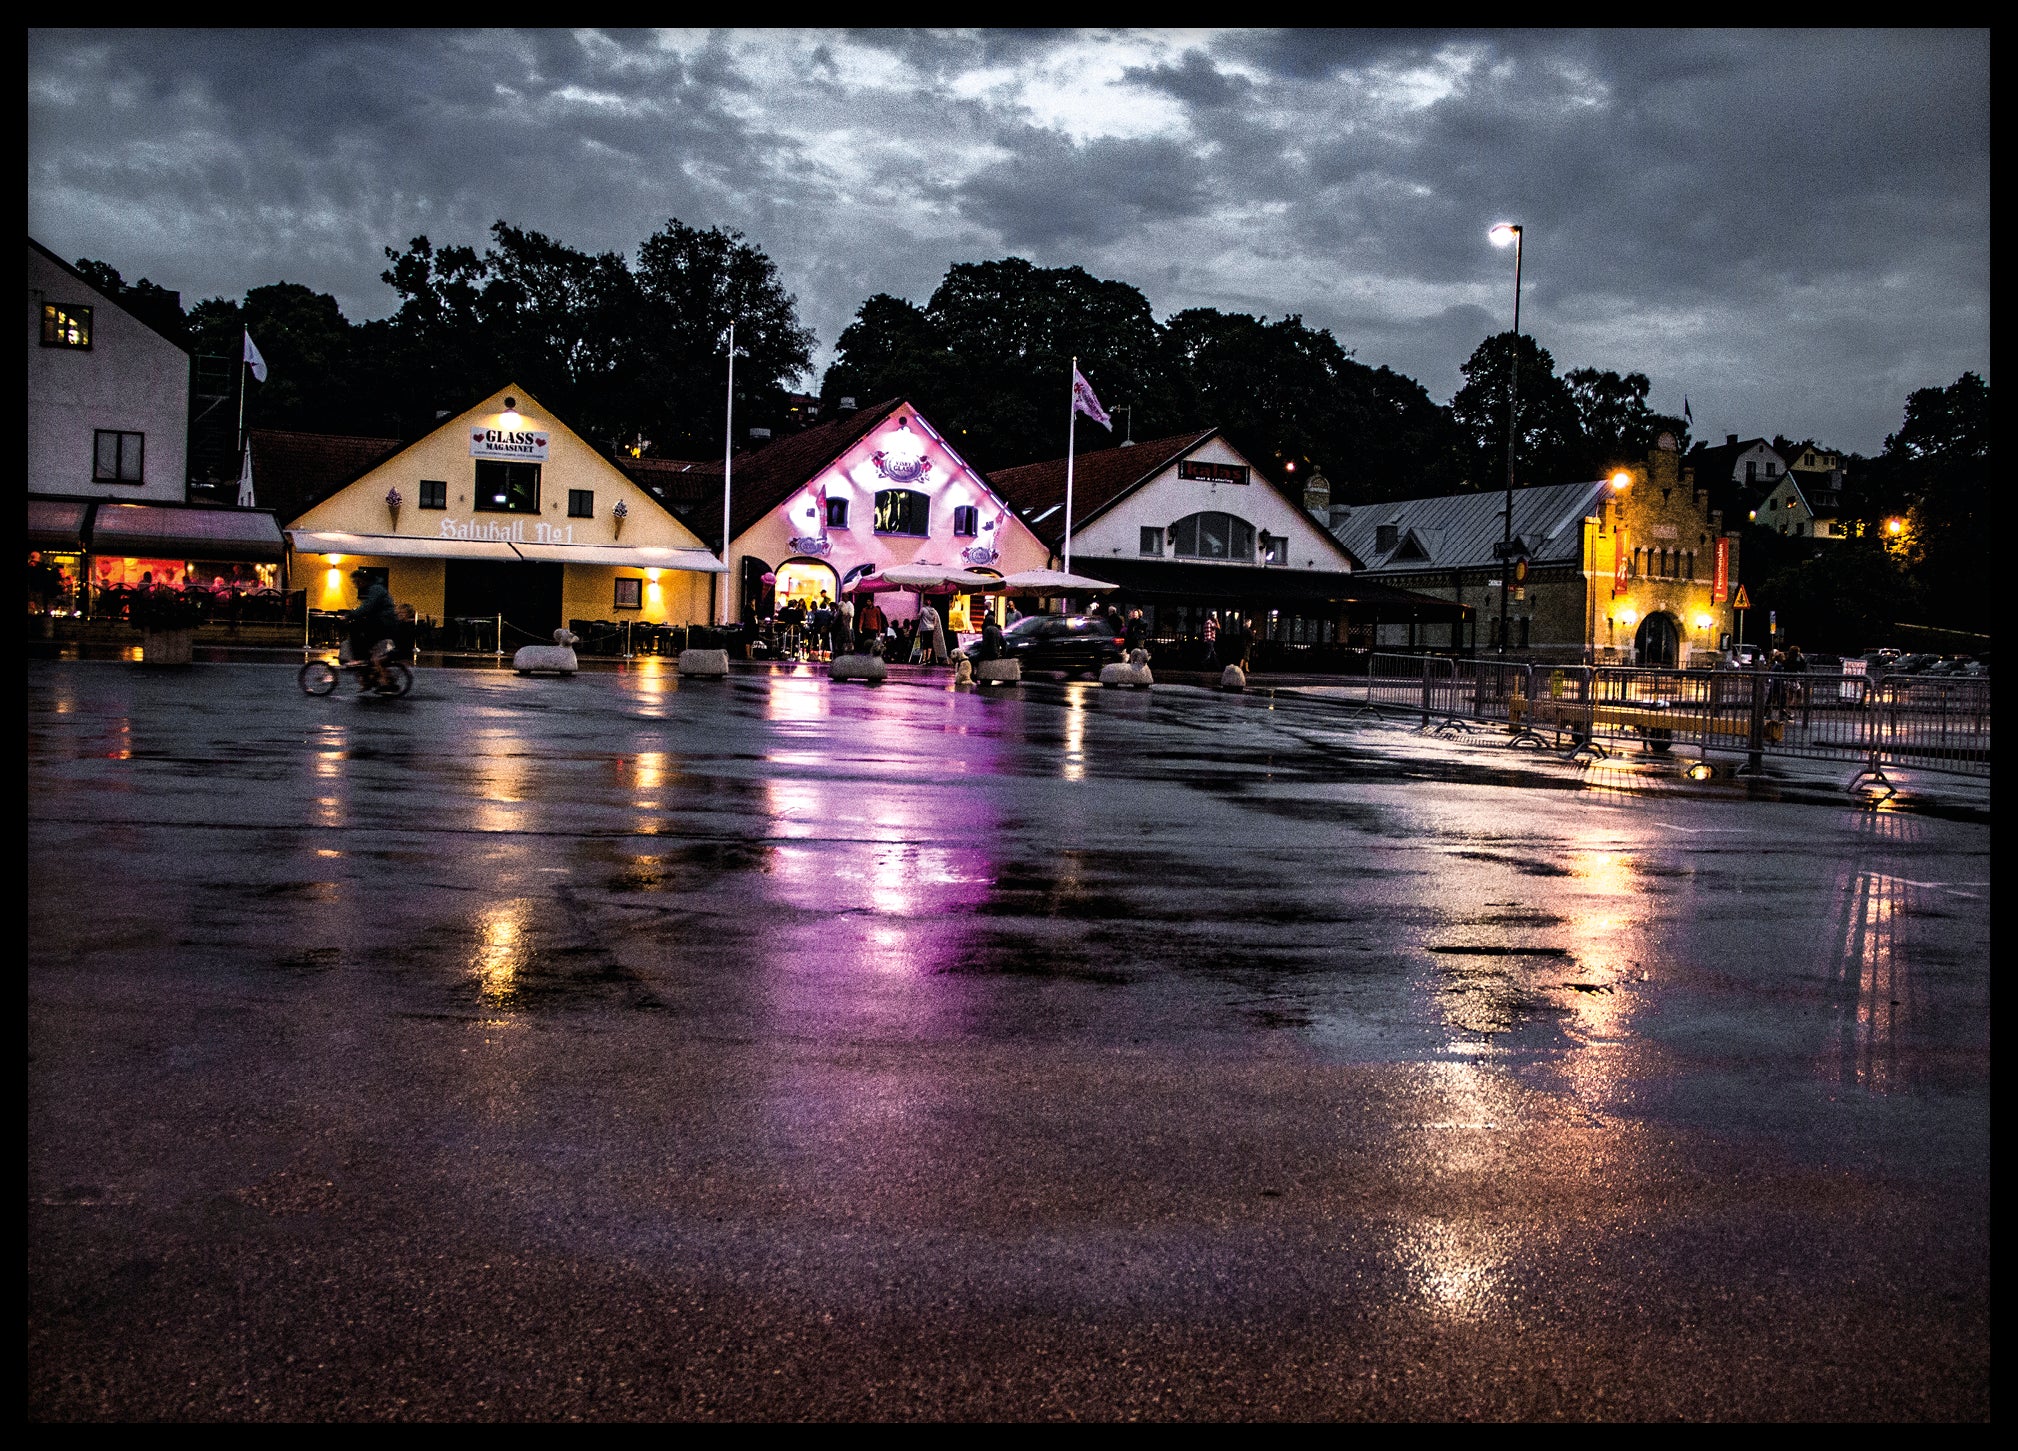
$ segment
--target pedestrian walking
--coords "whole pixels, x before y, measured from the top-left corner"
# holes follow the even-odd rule
[[[856,622],[856,608],[852,600],[844,596],[836,607],[837,650],[841,653],[852,653],[854,646],[854,638]]]
[[[816,656],[831,654],[834,619],[831,602],[824,593],[819,596],[811,613],[812,649]]]
[[[1130,611],[1126,620],[1124,632],[1124,648],[1129,651],[1144,647],[1146,636],[1146,625],[1142,610],[1138,608]]]
[[[1202,628],[1204,644],[1204,656],[1203,663],[1206,668],[1215,668],[1219,664],[1217,646],[1220,630],[1220,625],[1216,611],[1209,611],[1206,616]]]

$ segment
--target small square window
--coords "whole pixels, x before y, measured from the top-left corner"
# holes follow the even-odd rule
[[[1286,562],[1286,539],[1263,535],[1258,540],[1260,559],[1263,564],[1282,564]]]
[[[422,479],[419,484],[419,508],[424,509],[446,509],[446,481]]]
[[[571,489],[568,492],[568,503],[567,516],[571,518],[594,518],[594,494],[593,490]]]
[[[43,310],[41,342],[43,346],[87,350],[91,348],[92,328],[92,307],[45,304]]]
[[[849,506],[849,499],[828,499],[826,506],[826,527],[844,529],[848,528]]]
[[[953,513],[954,535],[964,537],[972,537],[978,533],[978,506],[962,505],[954,508]]]
[[[1141,527],[1139,553],[1146,556],[1161,556],[1163,552],[1164,536],[1165,530],[1160,527]]]
[[[642,608],[642,591],[643,579],[636,577],[617,577],[614,582],[614,608],[636,610]]]
[[[94,433],[94,453],[93,482],[143,483],[144,434],[99,430]]]

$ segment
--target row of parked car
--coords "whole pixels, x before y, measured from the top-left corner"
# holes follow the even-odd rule
[[[1945,656],[1929,653],[1909,653],[1888,649],[1869,651],[1864,657],[1868,673],[1905,674],[1944,677],[1954,676],[1971,677],[1988,676],[1989,661],[1965,655]]]

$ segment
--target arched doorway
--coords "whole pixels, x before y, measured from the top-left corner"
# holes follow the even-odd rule
[[[823,594],[831,601],[838,598],[839,579],[833,567],[823,561],[807,557],[799,557],[784,561],[777,567],[773,614],[789,600],[796,600],[810,611]]]
[[[1652,612],[1644,618],[1635,636],[1635,662],[1642,666],[1673,668],[1678,664],[1679,634],[1677,623],[1672,615],[1662,612]]]

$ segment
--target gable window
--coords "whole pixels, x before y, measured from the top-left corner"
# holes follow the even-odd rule
[[[1179,462],[1178,473],[1180,479],[1204,481],[1220,481],[1244,485],[1249,482],[1249,469],[1245,466],[1186,459]]]
[[[46,304],[43,308],[41,342],[43,346],[89,350],[92,344],[92,307]]]
[[[99,430],[94,432],[93,482],[143,483],[144,433]]]
[[[422,479],[419,483],[419,508],[424,509],[446,509],[446,481]]]
[[[1174,554],[1180,558],[1225,559],[1251,560],[1254,552],[1254,530],[1247,522],[1235,516],[1217,511],[1206,511],[1181,518],[1174,526]]]
[[[540,467],[538,463],[479,459],[475,464],[474,510],[481,512],[539,513]]]
[[[978,533],[978,507],[971,505],[960,505],[953,508],[953,531],[956,536],[971,537]]]
[[[929,500],[924,494],[905,489],[891,489],[877,492],[875,499],[875,533],[925,537],[929,532]]]
[[[1259,556],[1262,563],[1279,565],[1287,562],[1287,539],[1261,533],[1258,537]]]
[[[567,515],[571,518],[594,518],[594,494],[593,490],[569,489]]]
[[[1139,554],[1146,556],[1162,556],[1165,532],[1162,527],[1141,527],[1139,539]]]
[[[826,502],[826,524],[828,528],[848,529],[849,505],[850,501],[846,499],[830,499]]]

